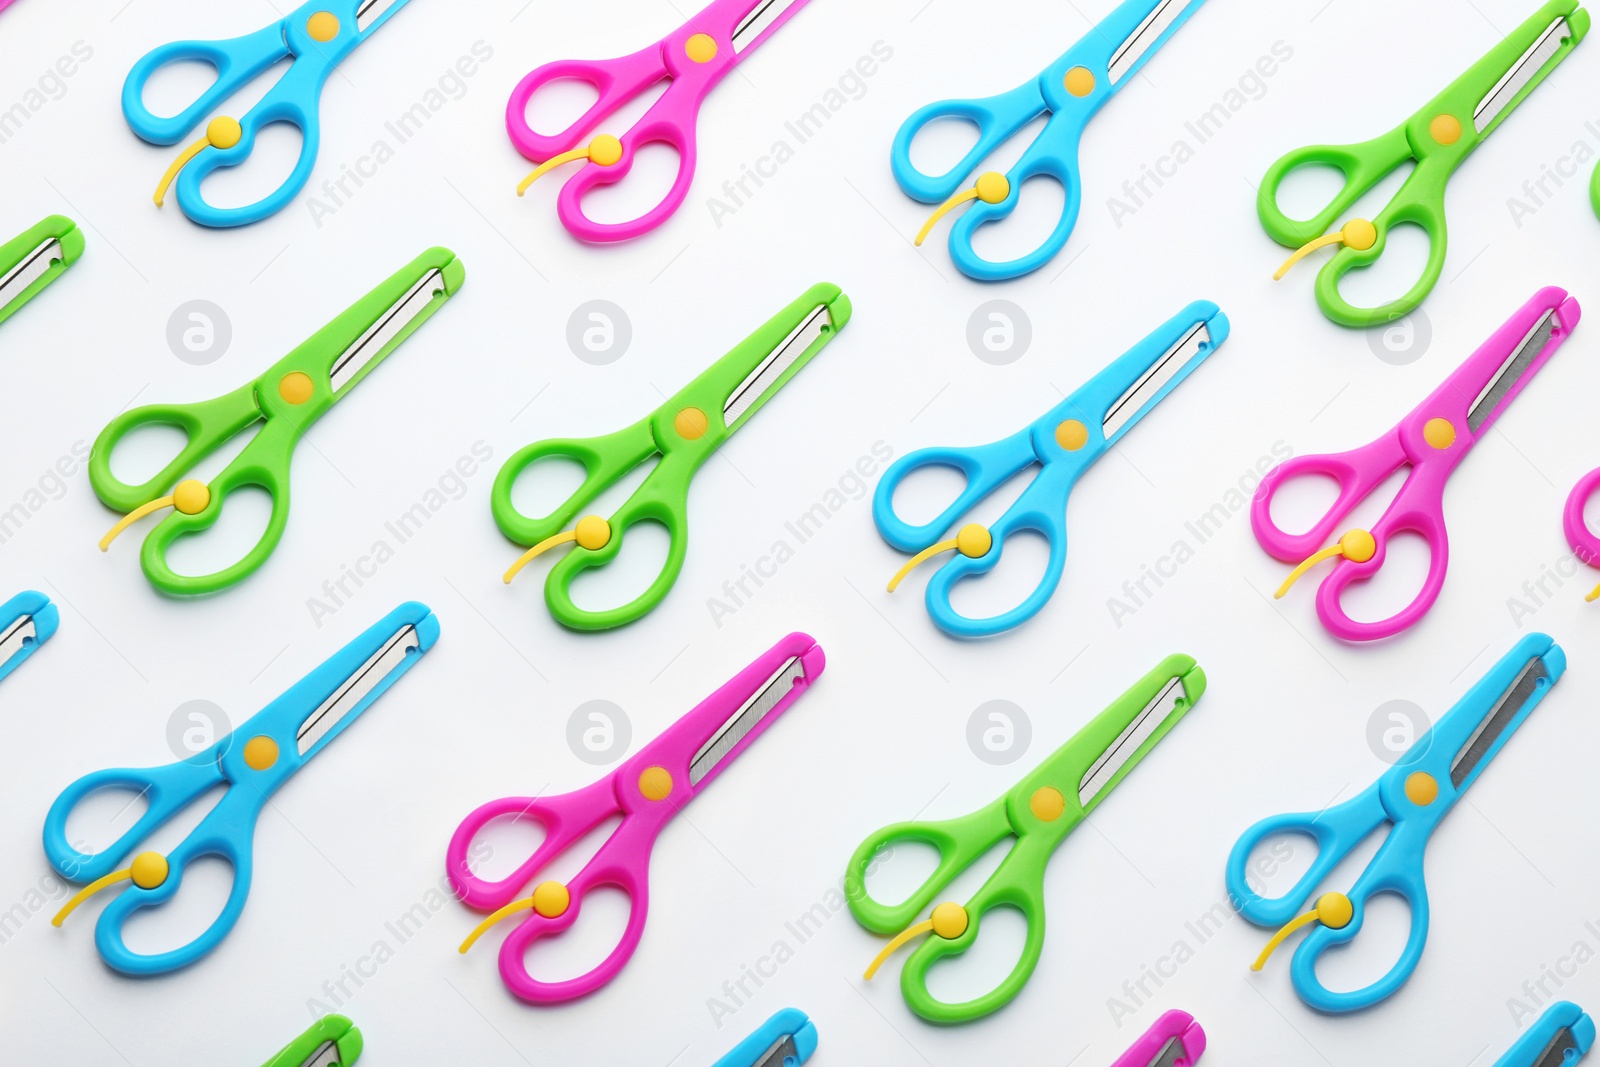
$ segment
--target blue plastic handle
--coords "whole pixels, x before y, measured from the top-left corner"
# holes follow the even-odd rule
[[[256,32],[230,40],[173,42],[154,49],[132,67],[123,87],[122,108],[132,132],[148,142],[165,145],[181,141],[229,97],[284,57],[295,60],[275,85],[240,120],[242,138],[230,149],[207,146],[181,171],[174,184],[176,200],[187,217],[209,227],[233,227],[258,221],[280,211],[303,189],[314,167],[320,143],[320,126],[317,113],[321,89],[336,65],[410,0],[396,0],[363,30],[356,27],[360,0],[311,0],[284,18]],[[250,155],[261,129],[279,121],[295,126],[302,134],[302,150],[295,166],[279,188],[253,204],[220,209],[205,201],[200,186],[216,169],[241,165]],[[215,66],[217,78],[190,106],[172,117],[155,116],[143,102],[146,88],[154,73],[167,64],[197,60]],[[310,19],[321,12],[337,18],[337,32],[326,41],[314,40],[307,27]]]
[[[1522,639],[1374,784],[1350,801],[1316,812],[1273,816],[1254,825],[1243,834],[1228,857],[1226,881],[1229,894],[1240,914],[1255,925],[1279,928],[1309,906],[1311,893],[1364,838],[1388,821],[1392,829],[1348,894],[1354,909],[1351,921],[1340,929],[1317,924],[1295,951],[1290,974],[1300,999],[1318,1012],[1341,1013],[1364,1009],[1385,1000],[1405,984],[1421,959],[1428,931],[1429,911],[1424,878],[1424,858],[1428,840],[1445,816],[1563,674],[1567,663],[1563,650],[1546,634],[1531,634]],[[1314,970],[1320,957],[1332,947],[1349,942],[1360,932],[1368,902],[1380,893],[1394,893],[1406,900],[1411,912],[1411,931],[1398,960],[1386,975],[1364,988],[1341,993],[1326,989]],[[1295,886],[1281,897],[1265,898],[1248,885],[1247,868],[1251,853],[1267,839],[1285,833],[1311,837],[1319,847],[1317,857]],[[1542,658],[1546,675],[1459,785],[1452,783],[1451,768],[1504,693],[1533,658]],[[1438,795],[1426,805],[1415,802],[1407,795],[1407,781],[1417,774],[1431,775]]]
[[[215,786],[229,785],[227,792],[181,843],[166,856],[170,870],[165,882],[149,890],[130,884],[106,905],[96,926],[96,946],[110,967],[132,975],[161,974],[192,964],[213,951],[233,928],[246,903],[252,872],[252,841],[257,818],[277,789],[370,706],[436,642],[440,627],[428,606],[411,601],[398,607],[234,731],[187,760],[156,768],[104,770],[87,775],[68,786],[48,810],[42,843],[50,864],[65,880],[88,883],[123,867],[140,842]],[[234,882],[225,906],[209,927],[186,946],[156,954],[137,954],[126,948],[123,927],[134,912],[169,901],[178,891],[188,864],[205,857],[221,857],[233,867]],[[414,627],[419,645],[303,755],[298,752],[297,731],[302,723],[406,625]],[[108,849],[94,855],[79,851],[67,837],[67,821],[75,807],[93,793],[114,787],[144,794],[148,810]],[[263,770],[246,765],[246,742],[263,736],[276,744],[276,760]]]
[[[796,1067],[807,1062],[817,1047],[817,1031],[805,1013],[797,1009],[787,1008],[772,1016],[763,1025],[715,1063],[712,1067],[755,1067],[759,1058],[784,1037],[792,1038],[799,1058],[785,1057],[781,1067]]]
[[[35,635],[26,639],[23,648],[0,665],[0,680],[4,679],[56,632],[59,624],[59,611],[44,594],[33,591],[24,591],[0,606],[0,633],[6,632],[20,619],[30,616]]]
[[[926,607],[936,626],[959,638],[989,636],[1014,628],[1032,618],[1050,600],[1064,572],[1067,548],[1066,509],[1070,492],[1082,474],[1226,340],[1231,329],[1227,317],[1210,301],[1195,301],[1029,426],[998,442],[971,448],[935,447],[910,452],[887,469],[874,493],[873,517],[882,538],[901,552],[917,553],[937,543],[973,506],[1033,464],[1040,468],[1033,481],[990,528],[994,546],[985,555],[972,558],[956,552],[928,581]],[[957,581],[987,573],[999,563],[1007,537],[1025,531],[1040,533],[1049,544],[1049,557],[1042,580],[1021,604],[998,615],[976,620],[958,613],[951,604],[950,593]],[[920,525],[907,524],[894,510],[894,494],[903,481],[915,471],[934,466],[954,468],[966,477],[965,489],[935,519]],[[1108,412],[1170,350],[1199,324],[1205,324],[1211,339],[1108,439],[1101,431]],[[1068,419],[1078,420],[1087,431],[1087,443],[1071,452],[1056,440],[1057,428]]]
[[[944,100],[919,109],[899,128],[890,155],[895,178],[905,194],[925,203],[942,203],[966,185],[974,169],[991,153],[1040,114],[1051,113],[1049,122],[1008,173],[1009,194],[996,204],[975,201],[954,223],[948,240],[952,260],[965,275],[981,281],[998,281],[1022,276],[1041,267],[1061,251],[1073,231],[1082,201],[1078,157],[1083,130],[1098,112],[1205,1],[1191,0],[1143,54],[1113,83],[1109,70],[1116,51],[1158,6],[1160,0],[1126,0],[1034,80],[1009,92],[988,98]],[[1007,218],[1017,208],[1024,182],[1033,177],[1053,177],[1064,187],[1064,210],[1053,231],[1040,246],[1024,256],[1003,263],[984,259],[972,246],[978,227]],[[971,149],[949,172],[936,176],[920,171],[911,160],[911,144],[928,123],[954,118],[976,125],[979,136]],[[1093,74],[1093,85],[1082,97],[1068,93],[1066,72],[1080,67]]]
[[[1505,1054],[1495,1061],[1494,1067],[1540,1067],[1538,1058],[1565,1029],[1570,1033],[1577,1048],[1577,1055],[1566,1055],[1563,1062],[1570,1065],[1579,1062],[1591,1049],[1595,1040],[1595,1025],[1591,1018],[1573,1003],[1563,1001],[1551,1005],[1534,1024]]]

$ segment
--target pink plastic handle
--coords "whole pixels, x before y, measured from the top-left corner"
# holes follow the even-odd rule
[[[1170,1010],[1159,1017],[1150,1029],[1110,1066],[1113,1067],[1149,1067],[1173,1038],[1180,1038],[1185,1055],[1174,1061],[1174,1067],[1192,1067],[1201,1057],[1206,1047],[1206,1036],[1202,1027],[1186,1011]]]
[[[805,692],[825,668],[825,653],[808,634],[789,634],[608,776],[581,790],[547,799],[507,798],[479,807],[457,829],[447,851],[447,873],[458,896],[472,907],[487,910],[505,906],[556,856],[614,814],[622,813],[622,823],[567,885],[571,903],[563,913],[549,919],[533,911],[502,943],[498,964],[504,982],[515,995],[533,1004],[550,1004],[573,1000],[602,988],[624,968],[641,939],[648,912],[648,870],[652,846],[664,825],[711,782]],[[596,967],[584,975],[558,982],[540,982],[527,973],[526,954],[535,941],[560,934],[577,922],[584,896],[601,887],[622,889],[630,898],[630,917],[618,946]],[[531,817],[546,827],[546,840],[509,878],[493,882],[480,879],[467,870],[472,839],[492,820],[505,817]],[[691,764],[722,728],[791,659],[799,658],[803,666],[790,691],[697,782],[690,783]],[[667,793],[650,800],[641,789],[646,770],[655,781],[664,770],[669,786]]]
[[[1369,641],[1394,636],[1418,622],[1434,606],[1448,569],[1448,543],[1442,498],[1448,478],[1470,449],[1568,337],[1582,315],[1578,303],[1559,287],[1540,290],[1392,431],[1363,448],[1334,455],[1311,455],[1290,459],[1266,475],[1251,505],[1251,526],[1261,546],[1277,559],[1296,563],[1329,544],[1339,526],[1358,503],[1407,463],[1411,473],[1371,531],[1377,544],[1372,558],[1360,564],[1341,556],[1319,588],[1315,605],[1325,629],[1344,641]],[[1389,539],[1404,532],[1421,535],[1430,549],[1430,567],[1417,597],[1397,614],[1375,622],[1357,622],[1342,609],[1342,594],[1352,583],[1373,578],[1384,563]],[[1306,533],[1294,536],[1281,530],[1270,516],[1273,497],[1286,481],[1303,475],[1327,475],[1339,485],[1339,494],[1327,513]],[[1557,320],[1549,339],[1474,431],[1468,414],[1541,319],[1553,310]],[[1448,444],[1429,444],[1429,424],[1449,423]]]
[[[1587,525],[1584,514],[1589,501],[1600,488],[1600,469],[1596,469],[1579,480],[1569,496],[1564,509],[1564,528],[1569,544],[1579,560],[1592,566],[1600,565],[1600,538]]]
[[[680,208],[692,185],[697,162],[695,127],[702,102],[731,69],[810,1],[796,0],[741,51],[735,52],[733,33],[760,0],[716,0],[678,30],[654,45],[627,56],[603,61],[565,60],[543,65],[522,79],[508,101],[506,120],[511,142],[526,157],[538,163],[579,147],[605,118],[664,78],[673,82],[635,125],[621,135],[622,157],[609,167],[589,161],[565,184],[558,198],[558,216],[571,234],[586,242],[605,243],[633,239],[658,227]],[[583,213],[582,198],[596,186],[618,183],[630,173],[638,149],[653,143],[669,144],[680,154],[679,172],[664,199],[641,217],[621,223],[598,223]],[[526,119],[526,108],[535,91],[555,80],[581,80],[595,86],[599,96],[593,105],[568,128],[550,136],[532,130]],[[696,37],[709,38],[716,45],[709,58],[691,59],[689,41]]]

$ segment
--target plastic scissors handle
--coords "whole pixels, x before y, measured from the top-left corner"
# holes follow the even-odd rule
[[[1148,1031],[1137,1040],[1111,1067],[1158,1067],[1157,1057],[1163,1053],[1168,1042],[1175,1038],[1181,1042],[1181,1055],[1171,1062],[1173,1067],[1193,1067],[1200,1059],[1207,1045],[1207,1039],[1203,1028],[1189,1013],[1177,1010],[1168,1010],[1161,1015]]]
[[[1047,111],[1049,106],[1041,89],[1042,76],[1007,92],[990,97],[942,100],[923,106],[906,119],[897,132],[891,150],[891,167],[897,183],[905,194],[920,202],[937,204],[947,200],[963,186],[980,163],[1030,122]],[[977,127],[977,140],[963,158],[941,175],[931,175],[918,168],[911,157],[912,146],[918,135],[932,123],[949,119],[961,120]]]
[[[122,110],[131,130],[144,141],[160,145],[173,145],[192,132],[207,115],[278,61],[292,55],[285,33],[285,18],[254,32],[227,40],[188,40],[162,44],[136,61],[126,77],[122,92]],[[174,116],[156,116],[144,102],[145,90],[156,73],[168,65],[194,61],[206,63],[216,70],[215,80],[188,106]]]
[[[816,1049],[818,1038],[816,1027],[804,1012],[793,1008],[786,1008],[775,1014],[715,1063],[711,1067],[768,1067],[760,1058],[786,1037],[792,1041],[795,1055],[784,1059],[781,1064],[774,1063],[770,1067],[796,1067],[807,1062]]]
[[[335,1049],[336,1061],[326,1067],[353,1067],[362,1054],[364,1041],[361,1031],[345,1016],[333,1014],[321,1017],[303,1033],[273,1056],[263,1067],[303,1067],[316,1062],[311,1058],[330,1043]]]
[[[0,279],[6,278],[42,245],[53,240],[60,245],[49,258],[49,264],[38,277],[21,290],[14,292],[0,291],[0,324],[5,321],[58,277],[80,257],[84,248],[84,236],[71,219],[61,215],[51,215],[0,246]]]
[[[1542,1013],[1538,1020],[1494,1063],[1493,1067],[1544,1067],[1545,1061],[1539,1059],[1565,1030],[1569,1033],[1574,1047],[1567,1050],[1577,1054],[1563,1057],[1563,1063],[1569,1065],[1579,1062],[1593,1047],[1596,1037],[1596,1028],[1592,1018],[1574,1003],[1564,1001],[1553,1004]]]
[[[975,812],[951,820],[899,822],[876,830],[866,838],[851,857],[846,878],[847,895],[853,915],[864,928],[881,935],[893,935],[914,923],[932,904],[941,891],[996,844],[1015,833],[1007,813],[1006,798],[1001,797]],[[936,850],[940,858],[934,871],[902,902],[886,905],[872,897],[866,885],[867,877],[882,852],[891,854],[900,845],[928,845]]]
[[[1576,556],[1584,563],[1594,565],[1600,562],[1600,538],[1589,527],[1585,519],[1585,511],[1589,502],[1600,488],[1600,467],[1581,478],[1570,493],[1564,508],[1563,523],[1566,537]]]
[[[33,628],[33,635],[25,640],[24,647],[0,663],[0,680],[4,679],[55,633],[59,625],[59,610],[44,594],[29,590],[17,594],[0,606],[0,633],[5,631],[24,616],[29,617]]]
[[[468,906],[480,910],[496,910],[512,902],[523,892],[533,877],[556,857],[621,810],[609,776],[576,791],[553,797],[506,797],[486,803],[473,811],[456,829],[447,848],[447,871],[457,898]],[[506,877],[494,881],[479,877],[471,868],[474,841],[491,823],[503,819],[528,819],[537,823],[545,831],[543,840],[531,856]]]

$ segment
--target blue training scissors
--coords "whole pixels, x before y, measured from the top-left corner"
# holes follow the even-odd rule
[[[1495,1061],[1494,1067],[1567,1067],[1578,1062],[1590,1051],[1596,1037],[1596,1029],[1593,1020],[1575,1004],[1563,1001],[1552,1004],[1526,1033],[1500,1058]]]
[[[1081,203],[1081,181],[1078,162],[1079,145],[1086,125],[1205,0],[1126,0],[1035,79],[1009,92],[983,99],[951,99],[927,105],[910,116],[898,131],[892,150],[892,171],[903,192],[920,202],[941,204],[915,241],[919,246],[942,216],[968,200],[979,201],[953,227],[948,241],[952,260],[965,275],[983,281],[997,281],[1023,276],[1041,267],[1062,250],[1073,231]],[[1056,179],[1064,188],[1065,202],[1061,217],[1044,244],[1020,258],[1005,262],[986,261],[972,246],[977,227],[1009,217],[1017,207],[1023,182],[1039,175]],[[960,119],[977,127],[978,139],[960,162],[937,177],[920,171],[911,160],[911,145],[924,126],[941,119]],[[980,176],[973,187],[962,189],[978,164],[1032,121],[1049,113],[1049,122],[1006,175],[991,171]]]
[[[141,976],[165,973],[193,964],[214,950],[232,929],[244,908],[251,881],[253,832],[259,816],[276,790],[352,722],[435,644],[440,626],[428,607],[414,601],[400,606],[229,735],[187,760],[156,768],[102,770],[79,779],[64,790],[47,813],[43,838],[46,857],[63,879],[87,883],[51,921],[57,926],[91,894],[127,879],[134,884],[106,905],[96,926],[95,943],[104,961],[118,972]],[[134,912],[168,902],[179,890],[187,865],[206,856],[224,858],[233,868],[233,885],[226,903],[210,926],[184,947],[153,954],[134,953],[124,943],[124,927]],[[91,794],[105,789],[132,790],[147,799],[147,811],[111,847],[97,854],[81,853],[66,836],[71,811]],[[132,848],[218,785],[229,787],[217,803],[169,855],[143,851],[119,871]]]
[[[122,108],[130,129],[144,141],[170,146],[186,137],[215,107],[284,58],[294,60],[279,80],[240,120],[218,115],[207,124],[204,137],[184,150],[163,177],[154,198],[161,206],[168,186],[176,178],[178,205],[191,220],[209,227],[231,227],[256,222],[281,210],[303,189],[313,169],[320,141],[318,106],[322,87],[336,65],[410,0],[310,0],[284,18],[252,34],[226,40],[173,42],[154,49],[133,65],[123,87]],[[279,121],[295,126],[303,136],[298,162],[280,187],[252,205],[220,209],[203,200],[201,185],[216,169],[241,165],[250,155],[260,130]],[[188,107],[172,117],[156,117],[144,103],[145,90],[154,73],[167,64],[200,60],[216,68],[216,80]]]
[[[873,516],[881,537],[896,549],[916,554],[888,585],[891,592],[917,564],[944,550],[955,549],[957,553],[931,577],[926,590],[927,611],[943,631],[959,637],[989,636],[1016,627],[1034,616],[1051,598],[1064,572],[1067,545],[1066,508],[1071,491],[1082,474],[1228,338],[1230,322],[1214,303],[1196,300],[1031,425],[1002,440],[983,446],[921,448],[890,465],[874,493]],[[1042,581],[1019,606],[998,615],[978,620],[959,614],[951,604],[951,588],[962,579],[987,573],[998,564],[1005,539],[1021,530],[1042,533],[1049,543],[1049,559]],[[934,466],[954,468],[964,475],[967,486],[933,521],[920,525],[907,524],[895,511],[893,497],[899,485],[914,471]],[[991,528],[969,522],[950,540],[940,540],[955,521],[1018,474],[1035,465],[1040,469],[1031,483]]]
[[[763,1025],[715,1063],[712,1067],[797,1067],[807,1062],[817,1046],[817,1031],[805,1013],[789,1007],[772,1016]]]
[[[0,679],[4,679],[56,632],[59,621],[58,610],[45,595],[32,591],[24,591],[0,606]]]
[[[1318,1012],[1343,1013],[1370,1007],[1398,991],[1412,975],[1423,954],[1430,922],[1424,875],[1425,849],[1434,830],[1563,674],[1567,662],[1563,651],[1548,635],[1531,634],[1523,638],[1374,784],[1353,799],[1317,812],[1272,816],[1250,827],[1237,842],[1228,859],[1226,885],[1242,917],[1259,926],[1280,927],[1251,968],[1258,971],[1275,948],[1302,926],[1317,924],[1293,955],[1290,976],[1301,1000]],[[1398,960],[1388,973],[1365,988],[1341,993],[1327,989],[1315,974],[1318,961],[1331,948],[1351,941],[1361,930],[1368,901],[1382,893],[1395,893],[1408,903],[1412,927]],[[1269,838],[1288,834],[1312,838],[1318,855],[1293,888],[1279,898],[1264,898],[1247,882],[1247,865],[1254,850]],[[1348,895],[1331,891],[1318,898],[1312,911],[1297,917],[1312,892],[1356,847],[1388,823],[1388,834]]]

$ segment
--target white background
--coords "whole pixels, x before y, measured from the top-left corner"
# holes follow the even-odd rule
[[[1578,176],[1519,226],[1506,201],[1580,143],[1595,149],[1600,57],[1581,48],[1464,167],[1448,188],[1453,240],[1444,279],[1424,307],[1432,343],[1407,366],[1380,361],[1366,336],[1325,322],[1311,298],[1312,264],[1274,285],[1279,250],[1256,223],[1253,187],[1274,157],[1303,142],[1363,140],[1393,127],[1532,11],[1517,0],[1212,0],[1088,128],[1082,147],[1085,206],[1067,254],[1029,279],[983,287],[952,269],[941,233],[919,252],[909,242],[926,213],[895,188],[887,148],[903,116],[934,98],[1005,91],[1052,60],[1113,5],[965,0],[816,0],[711,95],[700,118],[701,168],[689,203],[660,231],[624,247],[583,248],[556,223],[554,178],[515,198],[526,165],[504,136],[503,103],[517,79],[542,61],[626,53],[673,30],[689,13],[661,0],[415,2],[337,70],[323,96],[324,142],[309,194],[360,156],[480,40],[493,55],[337,212],[315,220],[306,199],[252,228],[208,232],[148,198],[174,152],[133,138],[117,106],[125,71],[157,43],[247,33],[277,16],[270,3],[21,0],[0,17],[0,108],[21,100],[78,40],[94,54],[0,149],[6,235],[58,210],[77,219],[89,243],[81,262],[2,328],[0,507],[10,507],[127,404],[212,397],[255,375],[429,244],[448,244],[467,265],[466,287],[298,448],[289,532],[267,566],[236,589],[195,603],[163,599],[139,574],[136,530],[104,556],[93,545],[114,519],[78,471],[2,545],[0,591],[39,588],[62,608],[61,633],[0,690],[1,904],[40,908],[0,946],[0,1002],[9,1062],[154,1064],[259,1063],[306,1026],[346,968],[372,974],[339,1001],[367,1034],[366,1062],[709,1064],[779,1007],[801,1006],[820,1027],[820,1064],[1110,1063],[1165,1008],[1192,1010],[1212,1037],[1207,1064],[1490,1063],[1520,1032],[1507,1001],[1596,937],[1594,752],[1593,573],[1567,565],[1559,513],[1569,487],[1600,459],[1592,426],[1597,334],[1583,326],[1458,472],[1445,500],[1456,549],[1444,595],[1421,626],[1378,646],[1341,647],[1315,621],[1310,584],[1274,604],[1285,568],[1259,550],[1239,512],[1131,616],[1107,606],[1281,442],[1297,452],[1349,449],[1390,428],[1542,284],[1590,299],[1599,229]],[[438,648],[274,801],[255,834],[256,876],[245,917],[219,950],[187,971],[148,981],[113,974],[93,952],[93,904],[58,931],[38,830],[58,790],[91,769],[169,762],[168,721],[186,700],[214,701],[235,725],[405,598],[426,600],[443,621]],[[568,749],[567,719],[587,700],[625,709],[635,750],[783,634],[800,628],[828,649],[827,675],[658,842],[644,944],[619,979],[586,1001],[539,1010],[508,995],[494,965],[500,930],[466,958],[454,951],[478,915],[436,897],[449,833],[475,805],[501,795],[572,790],[605,773]],[[1409,700],[1434,719],[1522,633],[1538,626],[1567,646],[1571,671],[1438,833],[1428,856],[1433,929],[1424,962],[1399,996],[1356,1017],[1319,1018],[1292,994],[1286,953],[1257,976],[1245,968],[1268,934],[1235,920],[1203,946],[1184,927],[1224,900],[1223,859],[1255,819],[1353,795],[1384,770],[1368,731],[1379,705]],[[1045,958],[1024,993],[999,1014],[957,1029],[925,1025],[900,1000],[896,961],[869,986],[859,973],[882,943],[839,912],[802,945],[785,926],[836,895],[850,851],[870,830],[905,817],[962,815],[1000,794],[1160,658],[1179,649],[1196,655],[1211,679],[1204,702],[1054,856]],[[1032,624],[991,642],[958,644],[928,622],[917,576],[893,598],[881,589],[902,558],[877,538],[854,466],[874,448],[983,443],[1019,428],[1193,298],[1215,299],[1233,320],[1233,339],[1079,484],[1066,581]],[[667,602],[642,622],[601,636],[563,632],[543,608],[541,563],[507,589],[498,577],[519,551],[490,521],[492,472],[527,441],[621,428],[649,410],[813,282],[826,278],[854,298],[856,318],[693,482],[689,562]],[[308,604],[481,440],[494,458],[334,615],[316,621]],[[893,51],[818,133],[720,226],[707,203],[879,43]],[[1106,199],[1164,155],[1281,40],[1293,52],[1153,197],[1117,224]],[[720,626],[708,603],[844,479],[846,504]],[[632,346],[607,367],[578,360],[565,341],[569,316],[592,298],[616,302],[632,320]],[[165,339],[173,309],[200,297],[231,318],[232,347],[207,367],[178,360]],[[972,712],[990,699],[1015,702],[1031,722],[1031,746],[1006,767],[982,762],[966,742]],[[976,359],[965,338],[975,308],[1002,297],[1030,317],[1032,346],[1007,366]],[[1346,988],[1385,970],[1404,937],[1402,907],[1375,913],[1356,948],[1323,969]],[[134,933],[147,949],[199,929],[227,882],[197,870],[178,907]],[[598,959],[621,911],[597,901],[542,973],[573,973]],[[1121,1025],[1109,1002],[1182,939],[1195,953]],[[714,1018],[711,1001],[785,941],[795,952],[731,1017]],[[970,995],[998,977],[1018,932],[995,920],[989,950],[944,991]],[[1570,576],[1531,618],[1515,619],[1507,600],[1559,564]],[[438,908],[404,945],[385,926],[430,898]],[[1560,992],[1600,1006],[1600,967],[1587,965]],[[991,608],[1030,577],[1019,564],[998,575]],[[1421,576],[1397,551],[1391,605]],[[284,173],[292,146],[275,142],[256,161]],[[1016,230],[1048,223],[1049,191],[1036,202]]]

